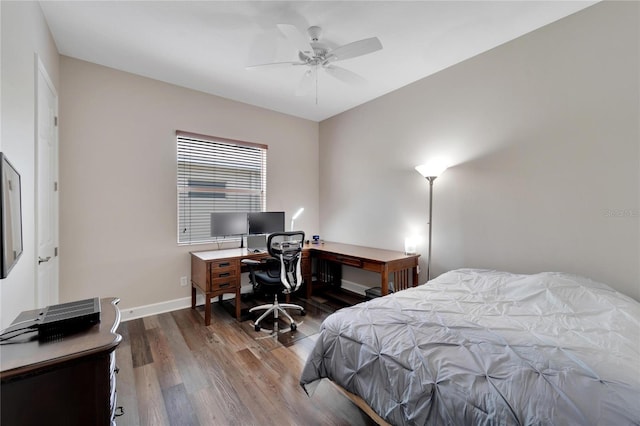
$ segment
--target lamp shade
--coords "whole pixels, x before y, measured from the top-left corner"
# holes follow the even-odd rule
[[[294,223],[297,218],[303,213],[304,209],[302,206],[292,217],[291,220],[290,231],[294,231]]]
[[[298,218],[302,213],[304,211],[304,207],[301,208],[293,215],[292,219],[294,220]]]
[[[440,159],[434,159],[425,164],[421,165],[415,167],[415,170],[419,172],[423,177],[437,177],[445,171],[449,166],[448,160]]]

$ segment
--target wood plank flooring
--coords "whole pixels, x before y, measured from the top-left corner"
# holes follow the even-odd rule
[[[255,332],[249,320],[238,323],[222,304],[212,303],[212,323],[205,328],[203,307],[179,310],[122,323],[118,330],[124,339],[116,351],[116,360],[119,371],[117,378],[117,405],[123,407],[124,414],[116,419],[118,425],[323,425],[374,425],[373,421],[327,380],[321,381],[312,397],[308,397],[298,383],[304,363],[315,342],[320,324],[333,309],[319,299],[320,303],[306,302],[307,316],[294,315],[295,320],[304,320],[296,332],[283,333],[276,339],[263,332]],[[295,299],[293,303],[305,303]]]

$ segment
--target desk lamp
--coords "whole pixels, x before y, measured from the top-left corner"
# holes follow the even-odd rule
[[[302,207],[292,216],[291,221],[291,225],[290,231],[294,231],[294,221],[301,215],[304,210],[304,207]]]
[[[427,270],[427,281],[431,280],[430,279],[431,252],[432,232],[432,200],[433,184],[434,180],[448,168],[448,163],[441,159],[437,159],[425,164],[414,167],[420,174],[428,180],[429,184],[429,215],[428,224],[429,228],[428,233],[428,247]]]

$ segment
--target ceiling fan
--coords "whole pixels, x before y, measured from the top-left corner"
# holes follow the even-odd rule
[[[326,44],[320,41],[322,30],[319,26],[312,26],[307,29],[308,38],[295,25],[285,24],[277,24],[278,28],[285,37],[297,50],[298,61],[275,62],[248,66],[247,69],[270,67],[297,66],[306,66],[307,68],[300,81],[295,95],[304,95],[312,89],[315,81],[316,97],[317,104],[317,94],[318,70],[323,70],[334,78],[351,85],[360,85],[366,82],[363,77],[345,68],[334,65],[335,62],[368,54],[382,49],[382,44],[377,37],[368,38],[346,44],[333,49],[329,48]]]

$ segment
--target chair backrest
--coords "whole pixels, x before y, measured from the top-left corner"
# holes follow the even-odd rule
[[[270,255],[280,261],[280,278],[282,283],[285,288],[285,293],[290,293],[297,290],[302,284],[301,262],[305,233],[302,231],[294,231],[290,232],[280,232],[269,234],[267,241],[267,248]]]

